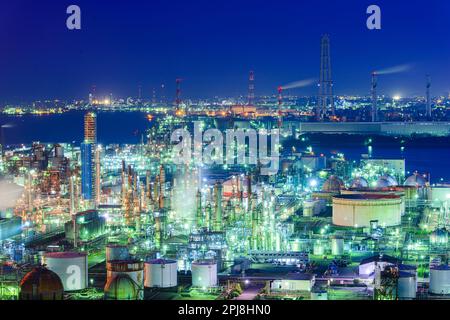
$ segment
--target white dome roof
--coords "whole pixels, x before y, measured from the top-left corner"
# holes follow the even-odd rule
[[[427,181],[426,180],[425,178],[417,173],[414,173],[414,174],[407,178],[404,183],[405,186],[409,186],[420,187],[425,186]]]
[[[358,178],[353,179],[350,186],[352,188],[365,188],[369,187],[369,183],[368,182],[365,178],[361,177],[356,177]]]
[[[327,179],[323,185],[322,190],[322,191],[329,192],[339,192],[344,185],[343,181],[338,177],[334,175],[332,175]]]
[[[384,175],[386,176],[381,176],[377,181],[377,187],[380,188],[385,188],[389,187],[398,186],[396,179],[388,175]]]

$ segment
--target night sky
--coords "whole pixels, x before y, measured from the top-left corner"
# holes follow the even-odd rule
[[[151,98],[151,87],[158,87],[164,82],[167,86],[166,95],[170,98],[174,97],[176,76],[183,78],[183,98],[245,95],[249,69],[255,69],[257,95],[275,93],[276,87],[290,82],[319,76],[320,35],[328,32],[331,38],[333,75],[336,94],[368,94],[370,87],[370,74],[372,70],[408,63],[414,67],[409,72],[380,78],[380,94],[424,95],[425,74],[432,74],[434,96],[450,92],[450,0],[397,0],[393,1],[333,0],[254,1],[250,0],[170,0],[126,0],[57,0],[4,0],[0,5],[0,103],[15,103],[48,98],[86,98],[91,86],[95,84],[99,94],[113,94],[117,96],[137,96],[138,84],[142,85],[144,98]],[[80,5],[82,13],[82,31],[69,31],[66,27],[66,7],[71,4]],[[382,30],[369,31],[366,27],[366,7],[371,4],[378,4],[382,10]],[[317,88],[313,86],[291,91],[296,94],[317,94]]]

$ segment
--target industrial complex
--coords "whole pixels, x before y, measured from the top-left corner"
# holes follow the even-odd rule
[[[122,98],[98,93],[93,85],[86,99],[63,103],[59,101],[36,102],[31,106],[5,106],[0,109],[0,300],[222,300],[450,300],[450,181],[446,175],[448,159],[430,146],[434,140],[447,143],[450,136],[450,97],[432,95],[431,76],[423,77],[423,97],[392,97],[380,93],[379,86],[390,73],[402,72],[402,68],[379,70],[367,74],[367,96],[339,96],[335,92],[332,70],[332,36],[324,33],[320,40],[320,71],[318,80],[307,80],[276,86],[269,96],[255,94],[257,74],[255,70],[244,71],[247,95],[231,98],[187,99],[184,94],[186,79],[174,78],[174,101],[170,101],[163,85],[146,98],[140,84],[137,97]],[[60,138],[60,133],[48,127],[51,138],[10,143],[5,139],[15,129],[7,124],[33,118],[33,123],[62,115],[82,118],[82,122],[70,121],[66,124],[82,136],[81,142]],[[105,114],[114,115],[113,131],[120,132],[128,113],[138,114],[146,126],[133,132],[134,143],[106,142],[100,134]],[[296,97],[291,90],[317,84],[317,95]],[[390,149],[382,156],[374,150],[377,141],[395,143],[395,152]],[[411,156],[405,151],[417,141],[422,141],[422,157]],[[341,150],[343,145],[352,145],[348,153]]]

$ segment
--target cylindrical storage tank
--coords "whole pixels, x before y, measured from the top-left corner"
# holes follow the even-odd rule
[[[446,265],[441,265],[443,266],[438,266],[430,269],[430,274],[429,291],[431,294],[444,295],[450,294],[450,267]]]
[[[378,220],[379,225],[385,227],[398,226],[401,222],[401,214],[403,201],[400,196],[389,194],[347,194],[333,197],[333,203],[332,220],[334,225],[348,227],[370,227],[370,222],[374,220]]]
[[[296,252],[300,252],[309,251],[309,239],[295,239],[290,241],[291,247],[291,251]]]
[[[205,260],[203,261],[199,261],[193,262],[191,267],[192,277],[192,286],[196,287],[207,288],[217,286],[217,262],[210,260]]]
[[[88,286],[88,262],[86,253],[70,252],[48,252],[43,255],[43,264],[45,264],[48,269],[56,273],[61,279],[65,291],[73,291],[86,289]]]
[[[331,247],[332,255],[337,256],[342,256],[344,253],[344,239],[340,237],[332,237],[331,240]]]
[[[129,251],[127,246],[126,245],[112,244],[108,244],[106,247],[106,261],[124,261],[129,259]]]
[[[398,280],[398,298],[406,300],[411,299],[415,299],[416,297],[417,287],[417,283],[416,278],[413,274],[406,272],[400,272],[400,274]]]
[[[327,291],[323,290],[324,291],[312,291],[311,294],[311,300],[328,300],[328,298]]]
[[[177,261],[171,260],[158,259],[156,260],[151,260],[145,263],[145,267],[144,286],[149,288],[153,287],[166,288],[173,287],[177,286]]]
[[[108,280],[120,274],[124,274],[129,276],[138,286],[142,287],[144,283],[144,262],[135,260],[123,261],[119,261],[111,261],[107,262],[106,266],[107,272],[107,278]]]
[[[316,255],[323,255],[324,253],[324,246],[322,242],[318,241],[315,241],[313,247],[313,254]]]
[[[314,215],[314,211],[315,201],[313,200],[305,200],[303,203],[303,216],[306,217],[311,217]]]
[[[447,246],[448,244],[448,231],[444,228],[440,229],[437,229],[430,234],[430,243],[437,246]]]

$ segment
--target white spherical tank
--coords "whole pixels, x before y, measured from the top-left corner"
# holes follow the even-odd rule
[[[210,261],[204,260],[206,261],[199,261],[193,262],[191,267],[192,277],[192,286],[197,287],[206,288],[213,287],[217,286],[217,263],[214,261]]]
[[[405,272],[400,272],[400,275],[398,279],[398,298],[407,300],[408,299],[415,299],[416,297],[417,287],[417,283],[416,278],[413,274]]]
[[[129,252],[128,247],[124,245],[114,244],[108,244],[106,247],[106,261],[121,261],[128,260],[129,258]]]
[[[152,260],[145,263],[144,287],[153,287],[166,288],[173,287],[177,286],[177,261],[173,260],[155,259],[157,260]]]
[[[429,292],[433,294],[441,295],[445,295],[450,294],[450,267],[445,265],[441,266],[438,266],[430,269],[430,273]]]
[[[56,273],[60,278],[63,284],[65,291],[74,291],[86,289],[88,286],[88,265],[87,256],[85,253],[71,252],[46,252],[43,257],[43,262],[48,269]]]
[[[109,280],[116,276],[120,274],[124,274],[129,276],[138,286],[142,287],[144,283],[144,263],[140,261],[134,260],[128,261],[111,261],[107,262],[106,266],[107,272],[107,279]]]
[[[344,239],[339,237],[332,237],[331,242],[331,247],[332,255],[337,256],[342,256],[344,253]]]

